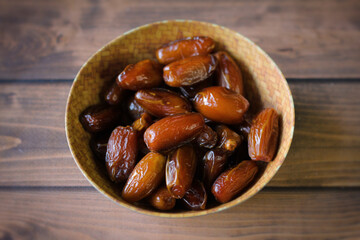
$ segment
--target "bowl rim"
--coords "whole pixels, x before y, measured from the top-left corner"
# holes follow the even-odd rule
[[[293,138],[295,123],[295,110],[294,103],[291,91],[287,81],[280,69],[267,53],[256,44],[246,37],[239,33],[233,30],[220,25],[203,21],[180,19],[175,19],[171,20],[163,20],[150,23],[136,27],[118,36],[104,45],[87,59],[78,72],[75,77],[69,92],[66,105],[65,116],[65,129],[67,142],[72,156],[77,166],[85,177],[92,185],[92,186],[109,199],[122,206],[135,212],[151,216],[155,216],[169,218],[180,218],[201,216],[222,211],[235,206],[251,198],[266,186],[276,174],[279,169],[282,165],[290,149]],[[248,195],[247,199],[241,199],[240,196],[231,201],[212,208],[198,211],[194,211],[180,212],[176,213],[155,211],[140,208],[130,203],[120,201],[102,189],[99,185],[94,182],[85,170],[80,164],[74,153],[74,146],[71,145],[69,135],[71,135],[69,128],[69,110],[70,106],[69,102],[74,90],[74,86],[79,77],[84,70],[90,60],[99,53],[104,50],[107,46],[112,44],[121,38],[134,32],[151,26],[157,24],[165,24],[170,22],[188,22],[198,24],[209,25],[229,31],[242,38],[264,55],[269,61],[269,62],[273,67],[281,76],[284,80],[284,83],[289,93],[289,99],[291,106],[291,114],[293,117],[291,124],[292,128],[290,131],[290,137],[284,152],[283,158],[279,165],[275,170],[273,174],[263,186],[261,186],[255,191]]]

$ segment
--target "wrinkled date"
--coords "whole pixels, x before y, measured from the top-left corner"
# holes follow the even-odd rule
[[[166,117],[158,121],[153,124],[145,131],[144,136],[144,140],[148,148],[152,151],[162,151],[177,147],[194,139],[202,130],[205,124],[204,119],[202,115],[198,113],[190,113],[186,114],[183,114]]]
[[[178,199],[183,197],[188,189],[189,189],[193,180],[195,173],[197,162],[196,154],[194,148],[190,145],[185,145],[175,150],[170,154],[169,154],[166,166],[166,182],[167,188],[173,197]]]
[[[263,110],[254,120],[252,125],[250,131],[248,138],[248,145],[249,155],[252,160],[269,162],[273,159],[276,152],[278,141],[279,125],[278,121],[279,117],[276,111],[272,108],[268,108]]]
[[[196,139],[197,142],[199,146],[210,149],[214,147],[217,143],[218,137],[217,133],[213,130],[207,125],[203,125],[205,126]]]
[[[217,58],[218,62],[218,65],[216,70],[217,76],[218,85],[224,87],[242,95],[244,95],[244,91],[242,74],[239,68],[235,62],[226,52],[222,51],[220,51],[213,55]]]
[[[159,48],[156,52],[156,58],[160,63],[165,65],[178,60],[189,57],[193,56],[202,55],[206,55],[210,53],[215,47],[215,43],[212,39],[208,37],[200,36],[196,37],[181,39],[166,44]]]
[[[227,89],[223,87],[217,86],[212,86],[204,89],[197,94],[194,99],[194,105],[195,109],[207,118],[214,121],[227,124],[236,124],[241,122],[245,113],[249,107],[249,103],[242,95]]]
[[[160,64],[152,60],[147,59],[139,62],[135,64],[131,64],[126,67],[123,72],[120,73],[117,80],[117,84],[124,89],[129,89],[135,91],[145,88],[150,88],[158,86],[162,83],[162,73]]]
[[[257,164],[253,161],[247,160],[243,161],[233,168],[226,171],[221,174],[215,181],[212,187],[212,193],[215,197],[218,202],[223,203],[227,202],[231,200],[245,188],[254,178],[258,170]]]
[[[89,107],[82,112],[80,116],[80,121],[85,130],[89,132],[94,133],[109,129],[113,127],[119,122],[121,115],[120,111],[117,107],[107,106],[103,104],[97,104],[99,105],[94,105]]]
[[[117,82],[115,81],[107,90],[105,93],[105,97],[104,97],[106,102],[110,105],[118,105],[121,101],[123,97],[124,93],[124,89],[118,86]]]
[[[178,94],[169,90],[165,89],[146,89],[144,90],[139,90],[135,95],[135,99],[139,105],[149,113],[157,117],[163,117],[182,113],[186,113],[191,111],[191,106],[189,102],[185,98]]]
[[[227,161],[227,154],[225,150],[218,148],[214,148],[216,149],[209,150],[205,155],[203,159],[203,177],[204,185],[205,185],[207,189],[211,189],[211,187],[216,178],[224,171]]]
[[[160,186],[149,198],[149,202],[154,208],[165,211],[165,210],[169,210],[175,207],[176,201],[176,199],[172,197],[166,186]]]
[[[219,139],[219,142],[218,147],[223,149],[231,153],[232,152],[241,144],[242,140],[241,136],[224,125],[219,125],[218,127],[217,125],[216,131],[218,135]]]
[[[203,184],[198,180],[194,180],[192,185],[188,191],[187,191],[182,199],[182,201],[187,208],[193,210],[202,210],[206,208],[207,200],[207,193],[205,189]]]
[[[213,73],[216,67],[217,61],[216,63],[216,58],[211,55],[205,56],[196,56],[187,58],[173,62],[163,68],[163,77],[166,84],[172,87],[190,86],[206,79]]]
[[[150,152],[142,158],[139,162],[135,167],[128,179],[123,189],[122,194],[122,198],[129,202],[135,202],[140,200],[150,195],[161,183],[164,179],[166,161],[166,157],[158,153]]]
[[[119,126],[113,130],[108,142],[106,156],[106,165],[108,173],[112,181],[117,182],[125,182],[128,178],[134,167],[136,162],[136,158],[138,150],[137,136],[137,132],[131,127],[125,127]]]

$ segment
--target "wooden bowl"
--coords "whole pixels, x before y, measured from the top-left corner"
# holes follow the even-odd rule
[[[277,66],[265,52],[248,39],[238,33],[223,27],[211,23],[183,20],[173,20],[153,23],[136,28],[120,36],[99,50],[82,66],[73,83],[68,99],[66,113],[66,133],[69,146],[76,163],[84,175],[94,187],[106,196],[122,206],[138,212],[160,217],[184,217],[205,215],[223,210],[236,205],[250,198],[264,187],[276,173],[284,161],[291,144],[294,128],[294,107],[291,93],[285,78]],[[231,54],[240,66],[243,73],[246,95],[251,105],[251,110],[256,111],[263,107],[274,107],[280,115],[280,135],[278,152],[274,160],[265,166],[262,172],[254,183],[250,186],[237,198],[227,203],[213,206],[209,209],[198,211],[176,210],[172,212],[160,212],[141,204],[136,205],[125,202],[120,196],[121,188],[117,185],[111,182],[105,171],[105,167],[96,160],[89,146],[90,134],[85,131],[79,121],[79,115],[86,107],[100,102],[99,93],[106,82],[113,80],[123,69],[128,63],[134,63],[147,58],[155,58],[155,50],[163,44],[177,39],[192,36],[209,36],[217,42],[217,49],[225,50]]]

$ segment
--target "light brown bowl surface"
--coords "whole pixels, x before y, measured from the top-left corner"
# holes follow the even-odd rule
[[[91,182],[93,186],[106,196],[121,205],[135,211],[155,216],[170,217],[183,217],[204,215],[223,210],[236,205],[246,200],[262,189],[276,173],[284,161],[291,144],[294,128],[294,108],[292,96],[288,85],[280,70],[267,54],[252,42],[238,33],[223,27],[209,23],[186,20],[174,20],[154,23],[136,28],[120,36],[105,46],[96,53],[82,66],[73,83],[68,99],[66,113],[66,131],[68,143],[73,156],[78,166],[87,179]],[[112,183],[106,173],[105,168],[98,163],[89,146],[90,134],[85,131],[79,121],[79,115],[86,107],[100,102],[99,94],[105,82],[111,81],[127,64],[132,63],[148,58],[155,58],[155,50],[163,44],[180,38],[193,36],[209,36],[216,41],[218,50],[225,50],[231,54],[239,65],[243,73],[246,96],[251,104],[252,111],[256,111],[264,107],[274,107],[281,117],[279,148],[275,159],[267,165],[265,170],[255,183],[237,198],[227,203],[216,206],[212,208],[200,211],[164,212],[160,212],[141,205],[136,205],[125,202],[120,196],[121,190],[116,184]]]

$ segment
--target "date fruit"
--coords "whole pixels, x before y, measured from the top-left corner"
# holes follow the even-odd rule
[[[205,189],[203,184],[198,180],[194,180],[189,190],[187,191],[182,199],[182,201],[187,208],[193,210],[203,210],[206,208],[207,200],[207,193]]]
[[[242,139],[240,135],[228,128],[227,126],[223,125],[219,125],[218,127],[217,125],[216,131],[218,135],[219,139],[219,142],[218,147],[223,149],[231,153],[242,143]]]
[[[121,101],[123,97],[124,93],[124,89],[118,86],[117,82],[115,81],[107,90],[105,93],[105,97],[104,97],[106,102],[110,105],[118,105]]]
[[[189,57],[193,56],[202,55],[207,55],[213,50],[215,46],[215,42],[211,38],[207,37],[199,36],[191,37],[177,40],[164,45],[156,51],[156,58],[160,63],[165,65],[178,60]]]
[[[244,90],[242,74],[239,68],[233,59],[226,52],[222,51],[220,51],[213,55],[217,58],[218,62],[218,65],[216,71],[217,75],[218,85],[224,87],[242,95],[244,95]]]
[[[217,133],[213,130],[208,125],[204,125],[204,127],[203,129],[196,139],[196,141],[200,147],[202,147],[210,149],[214,147],[215,147],[216,144],[218,139]]]
[[[142,114],[146,112],[137,102],[135,99],[134,95],[133,97],[132,97],[128,100],[126,108],[128,110],[129,114],[133,120],[136,120],[140,118]]]
[[[154,208],[165,211],[174,208],[176,203],[176,199],[172,197],[166,186],[160,186],[149,198],[149,202]]]
[[[217,64],[215,56],[210,55],[204,56],[196,56],[183,59],[171,63],[165,66],[163,70],[163,77],[166,84],[173,87],[189,86],[200,82],[206,79],[211,76],[215,69]]]
[[[273,159],[276,152],[277,147],[278,143],[279,123],[279,117],[276,111],[272,108],[268,108],[259,113],[253,121],[248,138],[248,147],[249,155],[253,161],[262,161],[269,162]]]
[[[113,106],[108,106],[104,104],[98,104],[89,107],[83,111],[80,115],[80,121],[82,125],[85,130],[91,133],[94,133],[109,129],[113,127],[119,122],[121,115],[120,110],[117,108]]]
[[[216,200],[221,203],[225,203],[231,200],[245,188],[254,178],[258,170],[258,167],[254,161],[249,160],[245,160],[240,163],[233,168],[226,171],[221,174],[215,181],[212,187],[212,192]]]
[[[119,126],[113,130],[109,139],[107,147],[106,158],[106,165],[108,173],[112,181],[117,182],[125,182],[128,178],[134,168],[136,162],[136,158],[138,150],[137,133],[132,127],[125,127]]]
[[[117,80],[117,84],[124,89],[127,89],[135,91],[146,88],[152,88],[158,86],[162,83],[162,73],[160,64],[152,60],[147,59],[139,62],[135,64],[129,64],[119,75]]]
[[[178,199],[182,198],[190,187],[194,177],[196,169],[197,161],[196,154],[194,148],[190,145],[185,145],[175,150],[169,154],[166,166],[166,182],[167,188],[173,197]]]
[[[224,171],[227,161],[227,154],[225,150],[218,148],[214,148],[216,149],[209,150],[205,155],[203,159],[203,182],[207,189],[211,189],[211,187],[216,178]]]
[[[191,106],[189,102],[185,98],[178,94],[169,90],[165,89],[145,89],[143,90],[139,90],[135,95],[135,99],[139,105],[149,113],[155,116],[160,118],[177,114],[191,112]]]
[[[123,199],[129,202],[135,202],[140,200],[150,195],[161,183],[164,179],[166,161],[166,157],[158,153],[150,152],[141,159],[137,164],[134,169],[131,173],[123,189],[122,194]]]
[[[204,89],[197,94],[194,99],[194,105],[195,109],[207,118],[214,121],[223,123],[228,124],[236,124],[241,122],[245,113],[249,107],[249,103],[242,95],[220,86],[212,86]]]
[[[144,140],[149,150],[154,151],[161,151],[168,150],[174,148],[191,141],[201,132],[205,124],[204,119],[202,115],[198,113],[188,113],[186,114],[182,114],[166,117],[158,121],[153,124],[145,131],[144,136]]]

